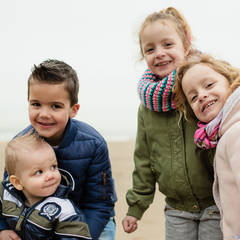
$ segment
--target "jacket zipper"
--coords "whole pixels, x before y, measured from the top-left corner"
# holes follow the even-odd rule
[[[106,173],[104,172],[102,172],[103,180],[103,197],[104,201],[106,198],[106,187],[105,189],[106,183]]]
[[[20,232],[21,230],[22,224],[25,218],[25,216],[27,212],[27,208],[24,208],[22,212],[21,213],[16,225],[15,230]]]

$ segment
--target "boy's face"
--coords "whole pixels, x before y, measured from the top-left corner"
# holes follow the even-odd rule
[[[45,197],[52,195],[56,190],[61,180],[61,176],[58,170],[57,165],[57,160],[54,152],[50,145],[41,145],[38,149],[34,150],[30,153],[27,151],[24,152],[22,151],[16,166],[16,177],[17,179],[13,185],[19,190],[23,191],[29,205],[33,204]],[[11,182],[11,175],[10,180]]]
[[[230,85],[228,81],[225,77],[214,70],[210,67],[205,64],[197,64],[187,70],[182,80],[182,88],[185,95],[189,104],[197,118],[201,121],[207,123],[217,116],[220,111],[224,105],[226,99],[229,94],[230,89]]]
[[[44,137],[51,145],[55,145],[59,144],[63,136],[65,128],[69,119],[74,117],[77,113],[79,108],[79,104],[75,104],[71,108],[70,103],[69,95],[64,86],[64,83],[60,84],[54,84],[42,83],[36,80],[32,79],[29,88],[29,118],[32,125],[40,135]]]

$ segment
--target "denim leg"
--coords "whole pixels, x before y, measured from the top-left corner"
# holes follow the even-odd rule
[[[116,226],[115,221],[113,217],[111,217],[109,221],[105,227],[99,238],[99,240],[114,240],[115,238]]]
[[[165,210],[165,214],[166,220],[165,218],[166,232],[166,240],[198,240],[198,223],[197,219],[199,214],[187,212],[174,209],[173,209],[168,205],[167,204]]]
[[[212,206],[211,206],[203,210],[202,213],[199,224],[199,240],[223,240],[223,236],[222,232],[220,228],[220,215],[219,210],[216,205]]]

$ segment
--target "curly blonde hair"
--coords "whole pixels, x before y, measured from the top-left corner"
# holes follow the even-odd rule
[[[198,64],[204,64],[211,68],[218,73],[222,75],[229,81],[230,85],[230,93],[232,93],[239,85],[240,87],[240,69],[234,67],[227,62],[219,59],[217,59],[207,54],[202,54],[198,54],[192,55],[185,59],[182,63],[177,70],[176,75],[176,81],[174,89],[175,96],[174,100],[175,100],[176,107],[179,111],[182,117],[183,114],[186,119],[187,119],[188,114],[194,115],[194,114],[189,104],[182,88],[182,80],[185,74],[189,69]]]

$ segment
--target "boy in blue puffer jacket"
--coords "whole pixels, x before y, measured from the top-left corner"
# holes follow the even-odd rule
[[[106,235],[104,228],[108,230],[107,234],[109,239],[113,240],[115,232],[114,213],[114,207],[116,200],[107,145],[104,139],[94,128],[83,122],[73,119],[79,110],[78,97],[79,84],[77,75],[74,69],[64,62],[50,59],[43,62],[34,68],[28,80],[28,89],[29,117],[31,125],[21,132],[24,134],[33,128],[41,136],[52,146],[56,154],[59,168],[66,170],[72,175],[75,181],[75,190],[69,196],[83,211],[90,230],[91,236],[94,240],[103,240],[107,238],[99,236],[102,234]],[[3,235],[6,229],[4,221],[0,221],[0,240],[5,239]]]

